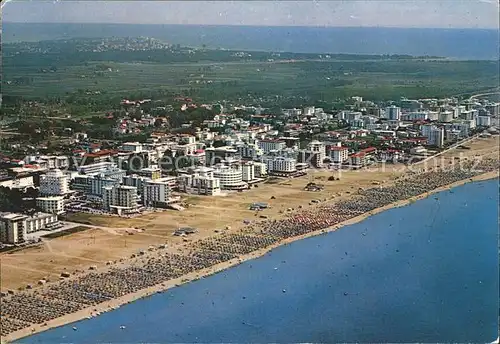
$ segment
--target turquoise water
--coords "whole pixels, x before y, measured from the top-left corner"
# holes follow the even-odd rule
[[[138,301],[98,317],[44,332],[21,340],[22,343],[89,343],[102,342],[125,343],[148,342],[447,342],[490,342],[497,338],[499,286],[498,255],[498,179],[468,184],[437,194],[408,206],[387,211],[338,231],[299,241],[279,248],[262,257],[201,280]]]

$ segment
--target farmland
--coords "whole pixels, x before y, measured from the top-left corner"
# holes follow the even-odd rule
[[[458,61],[443,59],[401,57],[333,56],[328,59],[320,59],[316,56],[300,55],[295,59],[270,59],[271,55],[256,52],[251,58],[235,58],[226,51],[222,52],[206,50],[186,55],[185,63],[178,55],[155,51],[140,54],[136,52],[108,52],[88,54],[88,59],[65,49],[49,54],[26,52],[15,53],[12,47],[7,46],[8,53],[4,58],[2,94],[27,98],[62,97],[87,91],[112,96],[124,96],[141,92],[166,91],[193,96],[207,101],[224,99],[235,100],[251,95],[256,98],[264,96],[295,97],[306,95],[310,100],[330,102],[335,99],[358,95],[375,100],[395,99],[403,96],[410,98],[465,94],[497,86],[498,63],[494,61]]]

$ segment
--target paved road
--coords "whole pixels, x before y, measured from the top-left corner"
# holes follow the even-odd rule
[[[494,91],[485,93],[476,94],[471,96],[469,99],[469,100],[473,100],[472,99],[488,95],[496,94],[500,94],[500,90],[498,90]]]
[[[423,160],[415,164],[420,164],[424,163],[429,160],[437,157],[448,152],[449,151],[454,149],[461,145],[465,144],[478,138],[480,134],[478,134],[460,141],[456,143],[455,143],[446,149],[434,155],[430,156]]]
[[[66,221],[60,221],[65,225],[73,227],[80,226],[88,227],[89,229],[93,228],[94,229],[100,229],[114,235],[124,235],[130,232],[135,232],[144,235],[152,236],[161,238],[165,238],[165,235],[154,234],[154,230],[148,231],[141,231],[138,229],[131,227],[109,227],[94,225],[84,224],[76,222]]]
[[[68,225],[72,225],[73,227],[78,226],[82,226],[92,228],[101,229],[108,232],[112,234],[121,235],[125,233],[117,233],[120,231],[126,232],[127,231],[137,231],[137,229],[130,227],[119,228],[115,227],[109,227],[93,225],[85,224],[76,222],[66,221],[62,221],[63,224]]]

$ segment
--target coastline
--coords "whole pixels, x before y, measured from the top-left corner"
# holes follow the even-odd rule
[[[344,226],[353,224],[364,220],[372,215],[394,208],[401,207],[412,203],[417,200],[429,197],[430,195],[456,187],[474,181],[480,181],[498,178],[499,172],[493,171],[437,188],[426,193],[393,203],[376,209],[345,221],[332,227],[319,230],[302,235],[286,239],[267,247],[205,269],[196,271],[185,275],[133,293],[111,300],[102,303],[96,306],[92,306],[71,314],[48,321],[46,326],[36,325],[14,332],[2,339],[2,342],[11,342],[50,329],[88,318],[96,310],[101,313],[105,312],[147,296],[169,289],[176,286],[202,278],[227,269],[248,260],[257,258],[280,246],[288,244],[295,241],[322,234],[334,231]]]

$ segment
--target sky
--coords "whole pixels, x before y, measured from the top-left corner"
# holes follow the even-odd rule
[[[439,28],[480,28],[499,29],[499,0],[375,0],[287,1],[252,1],[248,0],[236,1],[87,1],[61,0],[48,1],[38,0],[11,0],[6,3],[2,0],[3,22],[42,23],[110,23],[155,24],[253,25],[270,26],[388,27]]]

